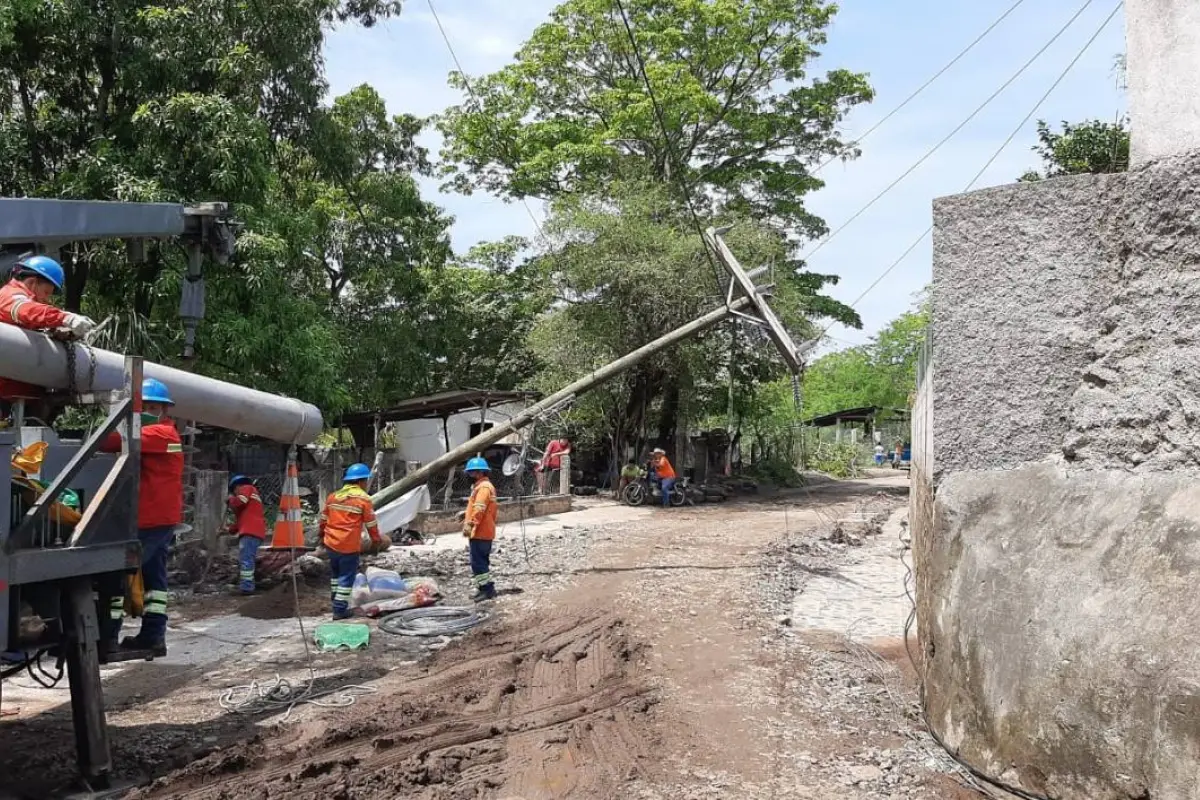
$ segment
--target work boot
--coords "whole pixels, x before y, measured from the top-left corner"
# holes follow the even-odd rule
[[[140,633],[138,636],[126,637],[122,640],[117,653],[121,655],[127,655],[133,658],[143,657],[149,660],[153,658],[164,657],[168,654],[164,639],[153,641],[141,638]]]
[[[472,602],[477,603],[493,600],[497,597],[496,592],[494,588],[487,589],[481,588],[472,598]]]
[[[341,621],[351,619],[354,615],[350,609],[345,611],[334,611],[331,618],[335,621]]]
[[[105,664],[109,663],[115,653],[119,651],[119,644],[116,638],[108,639],[102,638],[97,642],[98,658],[100,664]]]

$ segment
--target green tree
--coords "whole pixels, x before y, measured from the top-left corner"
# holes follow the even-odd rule
[[[837,6],[822,0],[628,0],[624,3],[655,98],[646,90],[641,66],[612,0],[566,0],[517,52],[514,64],[470,82],[472,100],[448,110],[440,120],[449,185],[464,193],[480,188],[507,197],[544,197],[604,192],[614,177],[645,177],[662,182],[680,181],[693,188],[707,214],[719,208],[815,236],[825,232],[824,223],[804,209],[803,196],[824,184],[813,175],[814,163],[830,156],[852,158],[858,151],[841,139],[837,127],[851,108],[873,97],[864,75],[838,69],[816,79],[809,74]],[[466,90],[468,77],[452,72],[451,84]]]
[[[540,389],[554,389],[645,344],[721,305],[704,245],[664,185],[617,182],[609,187],[610,197],[568,196],[554,202],[545,229],[555,248],[537,261],[557,306],[535,325],[530,343],[544,366],[539,376]],[[640,363],[616,380],[578,400],[572,413],[573,421],[619,454],[625,445],[647,438],[671,440],[682,421],[697,420],[726,403],[731,349],[730,326],[723,326]],[[816,333],[810,319],[832,315],[855,324],[855,312],[817,293],[827,277],[798,274],[789,265],[787,247],[774,230],[753,221],[728,218],[722,222],[738,222],[727,235],[728,243],[748,268],[779,263],[772,306],[799,339]],[[738,381],[750,384],[779,377],[784,368],[767,337],[757,333],[740,336],[734,368]]]
[[[871,406],[908,409],[916,383],[916,369],[929,321],[928,298],[922,297],[914,310],[905,313],[887,325],[868,344],[831,353],[817,360],[806,370],[803,387],[803,413],[806,418],[825,414],[842,409]]]
[[[1043,172],[1032,170],[1025,173],[1020,180],[1028,182],[1068,175],[1124,172],[1128,170],[1130,155],[1130,133],[1124,118],[1111,123],[1098,120],[1090,120],[1078,124],[1062,123],[1062,132],[1054,132],[1045,121],[1038,121],[1039,144],[1032,148],[1043,159]]]

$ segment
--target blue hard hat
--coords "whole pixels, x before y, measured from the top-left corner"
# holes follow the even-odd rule
[[[367,464],[361,463],[351,464],[345,471],[344,476],[344,482],[354,482],[369,479],[371,475],[371,469]]]
[[[162,382],[156,379],[151,378],[147,378],[143,381],[142,388],[143,402],[164,403],[162,404],[174,405],[174,401],[171,398],[167,386]]]
[[[18,272],[23,271],[35,274],[52,283],[57,291],[63,288],[65,276],[62,266],[54,259],[43,255],[36,255],[21,260],[16,264]]]
[[[474,457],[467,461],[465,472],[482,471],[486,472],[491,470],[486,459],[479,457]]]
[[[239,483],[252,483],[251,479],[242,474],[235,474],[230,478],[229,485],[229,489],[232,491]]]

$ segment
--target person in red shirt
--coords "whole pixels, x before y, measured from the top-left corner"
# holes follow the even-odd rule
[[[238,474],[232,477],[229,484],[230,494],[227,503],[228,508],[233,512],[235,520],[228,531],[239,538],[239,582],[238,591],[246,596],[255,592],[255,572],[257,552],[265,539],[266,533],[266,525],[263,504],[257,488],[247,476]]]
[[[362,538],[364,531],[377,546],[382,543],[373,506],[367,491],[372,471],[368,465],[360,463],[352,465],[345,470],[342,488],[329,495],[319,519],[319,529],[321,540],[329,555],[331,575],[331,590],[333,618],[338,621],[352,616],[349,604],[354,582],[357,577],[362,547]]]
[[[64,271],[57,261],[47,256],[37,255],[24,258],[14,267],[12,279],[0,289],[0,322],[31,330],[44,331],[62,329],[81,339],[95,327],[95,323],[85,316],[64,311],[49,304],[51,297],[62,289],[64,281]],[[0,378],[0,398],[5,404],[5,416],[13,400],[40,400],[44,395],[42,388],[5,378]],[[43,409],[33,416],[46,416]]]
[[[552,480],[561,468],[563,456],[569,456],[571,452],[571,445],[569,439],[563,436],[548,443],[541,460],[535,469],[536,477],[540,493],[545,494],[547,490],[548,478]]]
[[[167,567],[169,551],[175,535],[175,527],[183,519],[183,482],[184,460],[181,437],[167,414],[173,404],[166,386],[158,380],[148,378],[143,381],[142,394],[143,401],[138,511],[138,536],[142,549],[142,574],[144,590],[144,609],[141,629],[136,636],[126,638],[117,646],[124,611],[123,591],[109,593],[109,618],[102,623],[100,650],[105,660],[122,660],[122,650],[137,658],[146,653],[159,657],[166,655],[165,635],[167,623],[168,578]],[[100,450],[107,452],[119,452],[121,448],[120,434],[114,432],[101,443]]]

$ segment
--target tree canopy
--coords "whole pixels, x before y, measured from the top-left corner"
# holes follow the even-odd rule
[[[818,0],[626,0],[629,28],[613,0],[568,0],[558,6],[517,53],[513,64],[476,80],[454,72],[451,83],[471,94],[465,103],[447,110],[437,124],[446,137],[443,172],[453,188],[465,192],[482,189],[504,196],[553,198],[567,194],[603,193],[613,177],[644,178],[686,186],[706,212],[727,209],[813,237],[825,232],[824,222],[804,209],[804,195],[824,185],[813,173],[815,163],[832,156],[853,157],[857,149],[842,140],[838,126],[850,109],[874,96],[864,75],[840,69],[815,78],[809,74],[837,6]]]
[[[813,335],[817,320],[860,325],[856,313],[823,293],[837,277],[812,273],[796,257],[796,244],[827,229],[804,205],[820,161],[858,155],[839,129],[848,111],[873,97],[865,76],[846,69],[813,70],[837,6],[817,0],[564,0],[522,46],[512,64],[488,76],[449,76],[466,99],[433,120],[445,138],[437,161],[418,140],[430,121],[390,108],[369,84],[330,98],[321,56],[326,34],[337,25],[371,25],[402,11],[397,0],[14,0],[0,6],[0,75],[10,90],[0,94],[0,195],[140,201],[228,202],[244,226],[231,264],[206,266],[207,317],[198,330],[197,371],[314,402],[331,418],[346,410],[386,406],[408,396],[458,387],[553,389],[724,303],[723,280],[698,231],[707,225],[730,225],[726,239],[748,268],[768,266],[774,285],[773,305],[798,339]],[[763,334],[745,324],[725,325],[641,365],[605,389],[580,399],[571,416],[581,433],[615,448],[650,438],[664,441],[727,405],[731,381],[751,410],[755,388],[783,378],[778,359]],[[182,333],[176,310],[185,256],[173,242],[148,243],[145,261],[133,265],[113,242],[64,247],[68,308],[109,320],[101,345],[177,364]],[[455,254],[448,235],[455,220],[420,192],[419,177],[440,175],[457,191],[544,198],[551,213],[536,243],[512,236]]]

